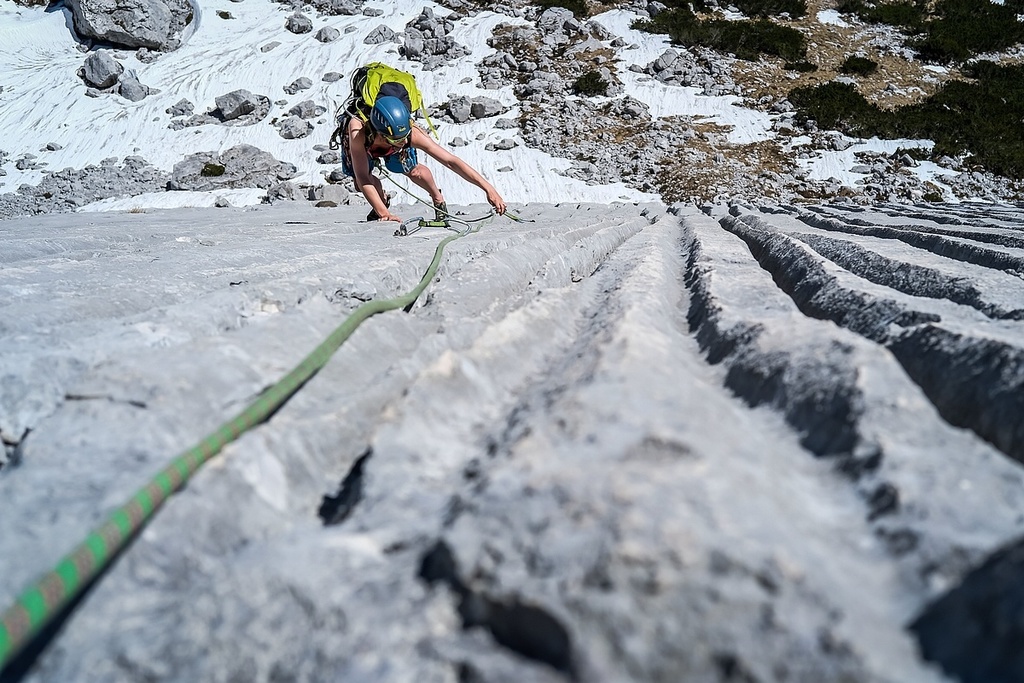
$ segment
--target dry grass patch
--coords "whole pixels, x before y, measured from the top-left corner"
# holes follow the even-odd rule
[[[740,198],[781,199],[784,185],[796,169],[795,156],[782,148],[780,141],[772,140],[740,145],[723,142],[729,129],[707,122],[694,122],[689,125],[698,134],[663,161],[657,179],[658,190],[667,203],[685,201],[703,203]]]
[[[835,0],[809,0],[807,16],[799,20],[783,22],[805,35],[808,44],[807,61],[818,66],[817,71],[805,73],[787,70],[780,59],[764,59],[758,62],[737,61],[733,66],[733,80],[742,87],[749,106],[755,106],[759,100],[777,101],[785,98],[790,90],[796,87],[807,87],[829,82],[842,75],[840,67],[850,55],[863,56],[877,63],[879,69],[869,76],[855,78],[857,88],[870,102],[887,109],[919,102],[934,94],[943,83],[954,78],[956,74],[934,71],[918,60],[908,60],[901,46],[905,37],[894,28],[860,23],[856,18],[843,17],[850,25],[845,27],[821,23],[817,18],[818,12],[835,8]]]

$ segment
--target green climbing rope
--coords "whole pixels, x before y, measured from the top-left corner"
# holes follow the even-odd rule
[[[442,240],[436,247],[432,261],[416,287],[408,293],[392,299],[371,301],[360,306],[298,365],[239,414],[195,445],[182,453],[123,505],[117,509],[79,545],[36,583],[22,592],[14,604],[0,615],[0,672],[20,650],[71,601],[100,574],[134,534],[138,532],[168,498],[182,487],[201,466],[249,429],[265,421],[322,368],[336,351],[367,318],[379,313],[411,306],[436,274],[444,249],[450,242],[480,229],[479,223]]]

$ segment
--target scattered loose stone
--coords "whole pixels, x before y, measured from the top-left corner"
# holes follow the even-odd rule
[[[305,100],[292,107],[287,113],[291,116],[296,116],[303,119],[308,119],[313,118],[322,114],[326,111],[326,108],[317,104],[311,100]]]
[[[394,41],[398,35],[394,31],[387,26],[382,24],[371,31],[363,38],[363,44],[376,45]]]
[[[90,203],[106,198],[132,196],[143,193],[163,191],[166,185],[168,176],[139,157],[126,157],[119,167],[116,158],[105,159],[101,164],[87,166],[82,170],[69,169],[47,174],[37,186],[21,185],[17,192],[0,195],[0,219],[55,212],[68,212]]]
[[[324,164],[335,164],[340,163],[340,153],[335,150],[327,150],[320,154],[317,159],[317,163]]]
[[[281,137],[287,139],[293,139],[302,138],[308,136],[314,129],[313,125],[297,116],[289,116],[278,122],[277,126]]]
[[[275,184],[268,189],[267,196],[269,203],[280,200],[296,201],[302,199],[302,193],[298,186],[291,182],[286,181]]]
[[[146,97],[151,93],[151,88],[140,83],[134,71],[127,71],[122,73],[118,80],[117,92],[124,98],[134,102],[140,101]]]
[[[164,111],[172,117],[192,115],[194,112],[194,104],[186,98],[183,98]]]
[[[302,90],[309,89],[312,85],[312,81],[306,77],[301,77],[283,88],[286,93],[293,95]]]
[[[124,70],[123,66],[115,60],[112,54],[105,49],[91,53],[86,59],[84,65],[79,71],[79,76],[89,85],[100,90],[112,87],[116,84],[118,78]]]
[[[429,7],[424,7],[420,15],[414,19],[406,26],[404,42],[399,52],[408,59],[421,62],[425,70],[433,70],[469,54],[469,49],[455,41],[450,35],[455,23],[446,18],[437,18]]]
[[[302,34],[310,32],[313,30],[312,20],[300,12],[296,12],[287,19],[285,26],[286,30],[295,34]]]
[[[504,112],[507,109],[498,101],[491,98],[481,96],[472,98],[471,111],[472,118],[481,119],[497,115]]]
[[[341,34],[336,28],[327,26],[322,28],[315,34],[314,38],[321,43],[328,43],[337,40]]]
[[[240,89],[215,98],[216,109],[219,113],[221,120],[228,121],[234,120],[242,116],[253,113],[257,109],[258,103],[257,97],[249,91],[244,89]]]

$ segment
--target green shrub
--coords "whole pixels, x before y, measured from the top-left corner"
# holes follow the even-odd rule
[[[793,89],[788,98],[796,106],[798,123],[814,119],[820,128],[838,130],[857,137],[928,139],[935,143],[931,153],[932,157],[970,154],[985,168],[995,173],[1017,179],[1024,179],[1024,126],[1021,122],[1021,114],[1024,110],[1024,65],[1004,66],[982,61],[965,70],[965,74],[976,82],[950,81],[923,102],[885,111],[870,103],[851,86],[834,82],[813,87]]]
[[[1003,50],[1024,41],[1024,24],[1015,18],[1024,12],[1024,0],[1004,0],[999,4],[984,0],[938,0],[930,17],[927,11],[926,0],[900,0],[896,2],[879,2],[869,5],[863,0],[841,0],[836,8],[841,12],[853,13],[866,22],[897,26],[912,34],[921,35],[911,45],[924,60],[943,63],[960,62],[980,53]]]
[[[900,147],[895,150],[894,155],[901,157],[906,155],[918,161],[922,161],[928,159],[931,155],[928,150],[920,147],[914,147],[906,148]]]
[[[802,34],[797,30],[762,19],[751,21],[699,20],[689,9],[677,8],[660,13],[650,20],[634,22],[633,28],[653,33],[663,33],[669,35],[673,43],[686,46],[702,46],[722,52],[734,53],[738,58],[755,61],[763,54],[781,57],[790,63],[804,60],[806,52],[806,42]]]
[[[869,5],[862,0],[841,0],[837,5],[837,10],[842,13],[854,14],[867,23],[878,24],[887,24],[915,31],[920,30],[924,23],[926,14],[924,0],[900,0],[896,2],[880,3],[873,3]]]
[[[923,0],[889,3],[891,4],[879,4],[868,10],[865,14],[865,20],[878,24],[887,24],[900,27],[914,31],[920,30],[925,21],[925,8]]]
[[[818,86],[797,88],[790,92],[789,99],[797,108],[797,121],[804,124],[808,120],[814,120],[820,128],[838,130],[856,137],[891,137],[891,126],[886,113],[867,101],[853,86],[845,83],[829,82]]]
[[[784,65],[784,69],[805,73],[813,72],[817,70],[817,65],[807,61],[798,61],[796,62],[788,62]]]
[[[766,18],[786,13],[793,19],[804,17],[807,13],[806,0],[732,0],[738,10],[746,16]]]
[[[863,76],[867,76],[872,74],[878,70],[878,63],[866,58],[857,56],[849,56],[840,67],[841,73]]]
[[[863,0],[839,0],[836,5],[836,10],[841,13],[854,14],[859,15],[867,9]]]
[[[225,166],[207,161],[201,170],[201,176],[206,177],[215,177],[223,175],[225,171]]]
[[[990,2],[972,2],[968,0],[941,0],[936,9],[938,18],[925,24],[925,36],[911,46],[925,59],[945,63],[964,60],[976,54],[993,51],[1000,51],[1024,41],[1024,23],[1017,21],[1017,14],[1024,11],[1020,3],[1006,2],[1000,5]]]
[[[597,71],[590,71],[575,80],[571,88],[573,93],[578,95],[587,96],[602,96],[606,95],[609,84],[601,76]]]

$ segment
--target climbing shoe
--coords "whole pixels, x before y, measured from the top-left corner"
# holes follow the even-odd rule
[[[434,203],[435,213],[435,221],[440,222],[447,222],[449,215],[445,201]]]
[[[375,210],[371,209],[371,211],[367,214],[366,219],[367,222],[377,221],[381,218]],[[385,207],[388,208],[390,207],[390,197],[385,198]]]

